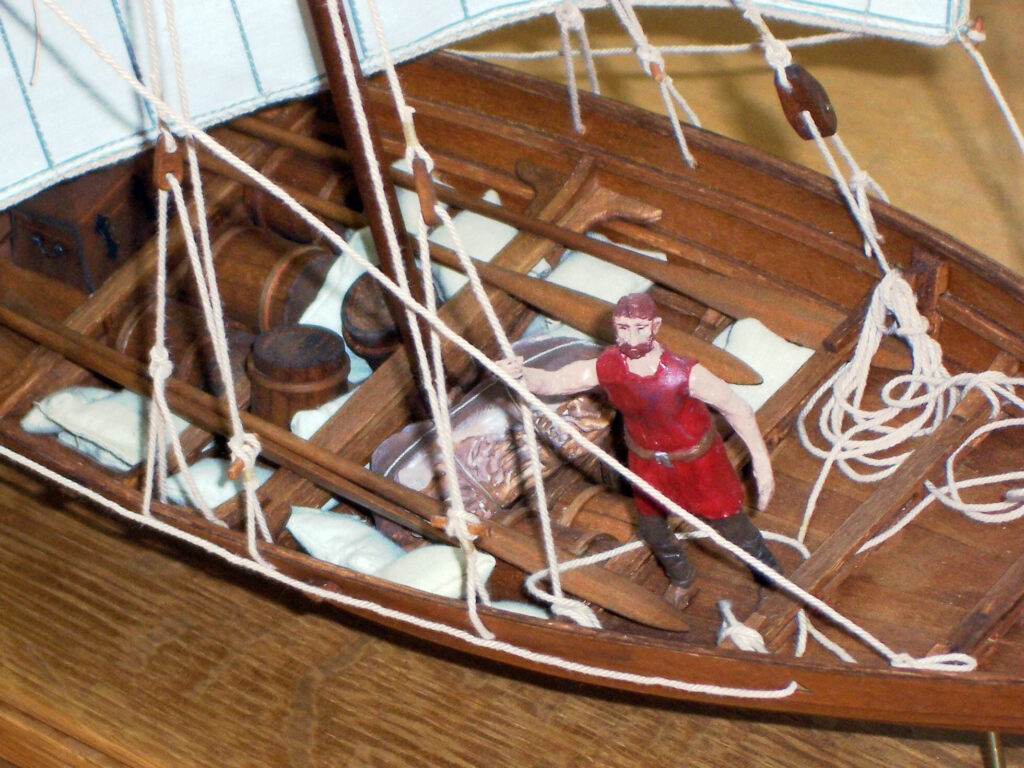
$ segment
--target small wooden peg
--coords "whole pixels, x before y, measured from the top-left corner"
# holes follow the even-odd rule
[[[948,288],[948,265],[935,256],[920,250],[914,250],[910,266],[905,275],[911,284],[917,297],[918,310],[929,321],[929,332],[933,335],[939,330],[942,318],[937,306],[939,298]]]
[[[823,86],[801,65],[791,64],[785,68],[785,73],[790,85],[789,90],[776,79],[776,88],[786,118],[800,137],[806,140],[812,139],[813,135],[805,123],[801,113],[805,111],[809,113],[820,134],[825,138],[834,135],[837,129],[837,115]]]
[[[180,183],[184,180],[184,166],[182,153],[177,145],[172,151],[168,147],[168,139],[166,134],[162,132],[158,136],[154,151],[153,168],[154,186],[163,191],[170,191],[171,188],[167,180],[168,173]]]
[[[228,477],[232,480],[237,480],[242,474],[244,470],[244,464],[241,459],[237,459],[232,462],[227,471]]]
[[[658,83],[663,82],[665,75],[660,65],[654,62],[649,63],[650,74],[654,81]]]
[[[414,182],[419,201],[424,222],[430,227],[437,227],[441,222],[435,210],[438,202],[432,179],[425,161],[419,157],[415,157],[412,163]]]

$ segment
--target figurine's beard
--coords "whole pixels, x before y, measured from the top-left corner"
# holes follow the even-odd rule
[[[618,350],[626,357],[630,359],[635,360],[642,358],[652,350],[654,346],[653,339],[637,345],[622,344],[618,344]]]

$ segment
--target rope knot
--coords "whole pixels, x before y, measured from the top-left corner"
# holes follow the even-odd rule
[[[984,24],[983,17],[978,16],[970,24],[961,29],[961,34],[968,40],[975,45],[985,42],[986,38],[986,34],[984,30]]]
[[[150,349],[150,363],[148,368],[150,376],[154,382],[161,383],[167,380],[171,375],[173,371],[173,365],[171,361],[166,347],[158,345]]]
[[[575,32],[581,32],[584,28],[584,17],[578,6],[571,0],[564,0],[556,10],[554,14],[559,25],[564,29]]]
[[[765,51],[765,58],[768,64],[775,70],[780,81],[784,87],[788,86],[788,79],[785,73],[785,69],[792,63],[792,56],[790,51],[786,45],[773,36],[765,36],[762,40]]]
[[[660,83],[664,79],[665,75],[664,59],[660,51],[646,42],[636,47],[636,54],[644,71]]]
[[[240,474],[245,482],[255,481],[254,467],[256,459],[260,453],[261,445],[256,435],[252,433],[245,433],[241,435],[233,435],[228,442],[228,447],[233,461],[228,471],[229,478],[236,479]]]
[[[569,619],[578,625],[599,630],[602,626],[596,615],[585,603],[570,598],[549,596],[545,598],[550,602],[550,609],[554,615]]]
[[[465,512],[457,512],[452,508],[445,519],[444,531],[447,535],[463,544],[468,544],[476,540],[478,536],[471,528],[471,524],[479,521],[475,516]]]
[[[858,169],[852,173],[848,182],[851,189],[858,197],[858,201],[869,192],[872,192],[884,200],[886,197],[879,184],[863,169]]]
[[[432,157],[420,143],[407,144],[405,154],[405,159],[409,166],[415,168],[416,162],[422,163],[425,168],[425,172],[429,175],[433,172],[435,166]]]
[[[915,315],[902,318],[898,327],[894,330],[894,334],[906,338],[928,335],[927,334],[930,327],[928,320],[920,314]]]
[[[717,604],[724,620],[717,634],[717,643],[720,645],[727,640],[731,641],[738,649],[745,651],[766,654],[768,651],[763,638],[758,631],[740,622],[733,613],[731,603],[727,600],[722,600]]]

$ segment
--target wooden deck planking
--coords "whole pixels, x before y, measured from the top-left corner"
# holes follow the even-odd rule
[[[936,463],[987,419],[988,403],[980,393],[974,392],[968,396],[933,434],[921,440],[914,452],[904,463],[899,471],[876,485],[865,502],[834,531],[789,578],[814,595],[824,598],[829,594],[830,586],[840,582],[851,565],[851,557],[862,544],[881,530],[893,517],[896,511],[916,493],[922,481],[933,469]],[[799,607],[785,594],[773,594],[758,611],[745,622],[762,633],[769,647],[774,647],[791,628],[790,622]],[[999,367],[1012,365],[1010,358],[1001,358],[995,362]]]

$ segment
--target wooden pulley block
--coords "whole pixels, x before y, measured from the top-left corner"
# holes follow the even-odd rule
[[[342,336],[353,353],[366,360],[373,370],[380,366],[401,344],[398,327],[392,318],[385,301],[384,292],[370,274],[364,274],[354,282],[344,297],[341,308]]]
[[[341,338],[331,331],[315,326],[292,325],[275,328],[260,334],[256,339],[245,368],[252,384],[251,410],[254,414],[287,429],[291,418],[297,411],[315,408],[342,394],[346,389],[350,363]]]
[[[834,135],[837,129],[837,116],[830,100],[824,88],[805,68],[798,64],[791,64],[784,69],[790,86],[788,90],[776,79],[776,88],[785,115],[788,121],[801,138],[808,140],[812,139],[813,135],[805,123],[801,113],[808,112],[822,137],[828,137]]]

